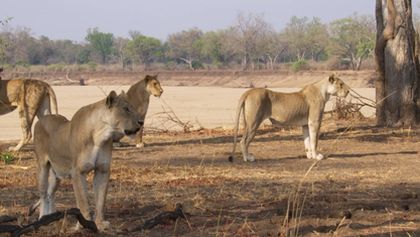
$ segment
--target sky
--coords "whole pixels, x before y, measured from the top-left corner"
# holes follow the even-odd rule
[[[120,0],[116,1],[108,0],[1,0],[0,18],[13,17],[6,27],[12,28],[21,27],[29,27],[34,37],[43,35],[53,39],[68,39],[79,42],[83,41],[89,28],[98,27],[99,31],[112,33],[116,36],[128,37],[130,31],[137,31],[145,35],[165,40],[169,34],[196,27],[204,31],[222,29],[233,25],[239,13],[263,15],[264,19],[276,29],[281,30],[289,21],[292,16],[305,17],[319,17],[325,23],[341,18],[350,16],[356,12],[361,15],[365,14],[374,15],[375,0]],[[414,13],[420,13],[420,0],[412,0]]]

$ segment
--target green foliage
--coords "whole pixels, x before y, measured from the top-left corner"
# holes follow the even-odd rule
[[[148,37],[143,35],[137,35],[130,41],[129,41],[126,47],[127,53],[131,58],[135,61],[143,63],[147,66],[155,59],[163,55],[163,49],[160,40],[152,37]]]
[[[78,53],[77,58],[77,63],[81,64],[85,64],[89,62],[91,59],[91,51],[89,49],[85,48],[83,49]]]
[[[191,67],[195,70],[200,69],[204,69],[204,68],[203,64],[199,61],[195,60],[193,60],[191,65],[193,66]]]
[[[340,57],[341,58],[345,58],[351,62],[353,69],[358,69],[357,62],[366,59],[373,52],[375,41],[375,22],[371,16],[363,16],[353,15],[355,16],[340,19],[331,23],[331,31],[332,33],[330,49],[331,53]]]
[[[93,28],[95,29],[89,29],[87,35],[85,39],[89,42],[93,50],[97,52],[101,56],[102,62],[102,63],[106,63],[107,62],[107,58],[112,52],[112,50],[114,38],[112,33],[107,33],[99,32],[98,28]]]
[[[203,35],[202,31],[196,28],[192,28],[192,29],[173,34],[168,37],[168,45],[170,48],[170,55],[175,58],[184,58],[193,59],[197,58],[201,55],[202,51],[203,45],[202,37]]]
[[[15,159],[15,157],[11,152],[5,151],[1,153],[0,154],[0,160],[6,164],[11,164]]]
[[[305,70],[309,69],[309,66],[306,60],[298,60],[300,61],[293,62],[291,66],[291,69],[295,72],[302,71],[300,70]]]

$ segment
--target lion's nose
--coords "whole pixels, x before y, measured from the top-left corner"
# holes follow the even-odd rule
[[[160,90],[161,95],[163,92],[163,90]]]
[[[144,121],[143,120],[139,120],[138,123],[141,127],[142,126],[144,125]]]

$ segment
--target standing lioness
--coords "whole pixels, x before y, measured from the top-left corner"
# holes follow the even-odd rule
[[[309,159],[313,158],[319,160],[323,159],[323,155],[317,152],[317,147],[319,130],[325,105],[331,95],[337,95],[343,97],[348,96],[349,88],[342,80],[332,75],[330,77],[313,84],[308,85],[298,92],[292,93],[284,93],[276,92],[266,89],[253,89],[249,90],[242,95],[239,101],[236,114],[234,141],[233,150],[229,160],[232,161],[235,152],[239,123],[240,115],[242,111],[245,126],[243,136],[241,140],[241,147],[244,161],[255,161],[254,156],[248,153],[248,148],[250,143],[254,137],[259,126],[265,119],[269,118],[274,120],[280,124],[302,126],[306,155]]]
[[[150,94],[156,97],[160,97],[163,92],[160,83],[157,79],[157,75],[152,76],[147,74],[144,79],[138,82],[131,86],[127,92],[127,99],[129,102],[136,110],[139,114],[142,120],[144,121],[148,108],[149,104]],[[144,147],[143,136],[143,126],[135,137],[136,147]]]
[[[110,224],[104,220],[104,209],[110,172],[112,142],[114,136],[135,135],[144,123],[138,114],[127,101],[124,94],[117,96],[113,90],[104,100],[85,106],[78,110],[70,121],[60,115],[48,115],[42,118],[36,123],[34,133],[34,142],[38,165],[38,177],[40,197],[40,217],[55,212],[54,196],[59,180],[65,177],[71,177],[78,207],[86,219],[91,219],[89,210],[86,175],[94,170],[93,186],[96,211],[95,221],[99,229],[104,229]]]
[[[55,113],[58,113],[56,96],[50,85],[42,81],[30,79],[15,79],[11,80],[0,80],[0,115],[2,115],[13,111],[18,108],[22,132],[22,137],[17,146],[11,149],[16,151],[20,149],[31,140],[32,136],[31,128],[35,117],[41,118],[43,116],[51,113],[51,103]]]

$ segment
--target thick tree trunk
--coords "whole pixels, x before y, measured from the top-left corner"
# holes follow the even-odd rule
[[[415,31],[412,23],[411,0],[386,0],[386,14],[384,14],[384,9],[382,0],[376,0],[377,35],[375,51],[378,73],[378,78],[376,82],[377,118],[378,125],[384,125],[399,126],[406,125],[410,126],[416,124],[419,119],[419,109],[417,103],[419,100],[418,86],[419,82],[419,63],[415,53],[416,46]]]

